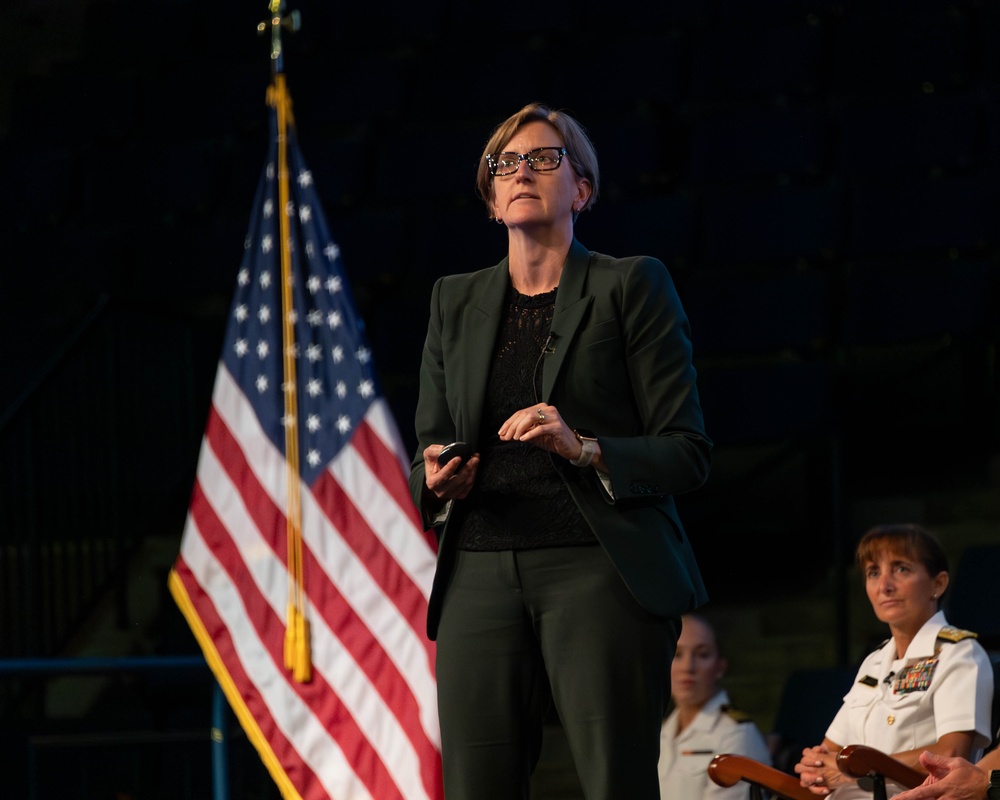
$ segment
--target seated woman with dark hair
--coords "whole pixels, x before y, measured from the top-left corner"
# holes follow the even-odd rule
[[[795,770],[802,784],[818,795],[833,795],[839,800],[872,797],[838,769],[835,756],[844,745],[859,744],[875,748],[918,770],[925,771],[918,757],[925,751],[948,757],[978,758],[990,739],[990,719],[993,690],[993,673],[989,658],[974,633],[950,627],[940,606],[949,582],[947,557],[935,535],[918,525],[884,525],[869,530],[860,540],[855,557],[864,577],[867,594],[877,618],[888,625],[891,636],[866,658],[820,746],[806,748]],[[903,788],[889,783],[890,798]]]

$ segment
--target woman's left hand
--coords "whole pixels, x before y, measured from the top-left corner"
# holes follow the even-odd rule
[[[568,460],[579,458],[582,446],[576,435],[563,419],[555,406],[542,403],[533,405],[515,412],[499,429],[498,434],[502,441],[522,441],[554,453]]]
[[[794,771],[799,776],[801,785],[809,789],[812,793],[825,796],[839,786],[844,785],[851,780],[842,774],[836,764],[836,753],[831,751],[828,747],[821,745],[803,749],[801,761],[794,765]]]

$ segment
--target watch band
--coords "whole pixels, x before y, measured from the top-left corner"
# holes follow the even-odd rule
[[[991,770],[989,773],[989,784],[987,790],[986,797],[990,800],[1000,800],[1000,770]]]

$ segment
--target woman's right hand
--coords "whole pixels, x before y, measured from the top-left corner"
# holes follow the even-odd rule
[[[831,749],[824,744],[816,747],[803,748],[801,761],[794,766],[794,771],[799,776],[801,785],[818,795],[826,795],[839,786],[846,783],[845,777],[840,771],[836,763],[836,749]]]
[[[439,444],[427,446],[423,452],[425,471],[425,483],[429,491],[439,499],[443,501],[464,499],[469,494],[474,484],[480,457],[478,453],[473,454],[468,460],[453,459],[443,466],[438,465],[437,458],[444,446]]]

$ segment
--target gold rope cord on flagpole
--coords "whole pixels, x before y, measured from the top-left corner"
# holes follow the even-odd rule
[[[277,116],[279,218],[281,269],[285,431],[287,487],[286,527],[289,580],[289,592],[284,649],[284,663],[299,683],[311,681],[310,631],[305,606],[302,548],[300,481],[299,465],[297,384],[295,358],[295,335],[293,319],[293,278],[291,270],[291,250],[289,208],[289,180],[287,160],[287,129],[293,123],[290,101],[283,74],[277,73],[268,95],[268,102],[275,107]]]

